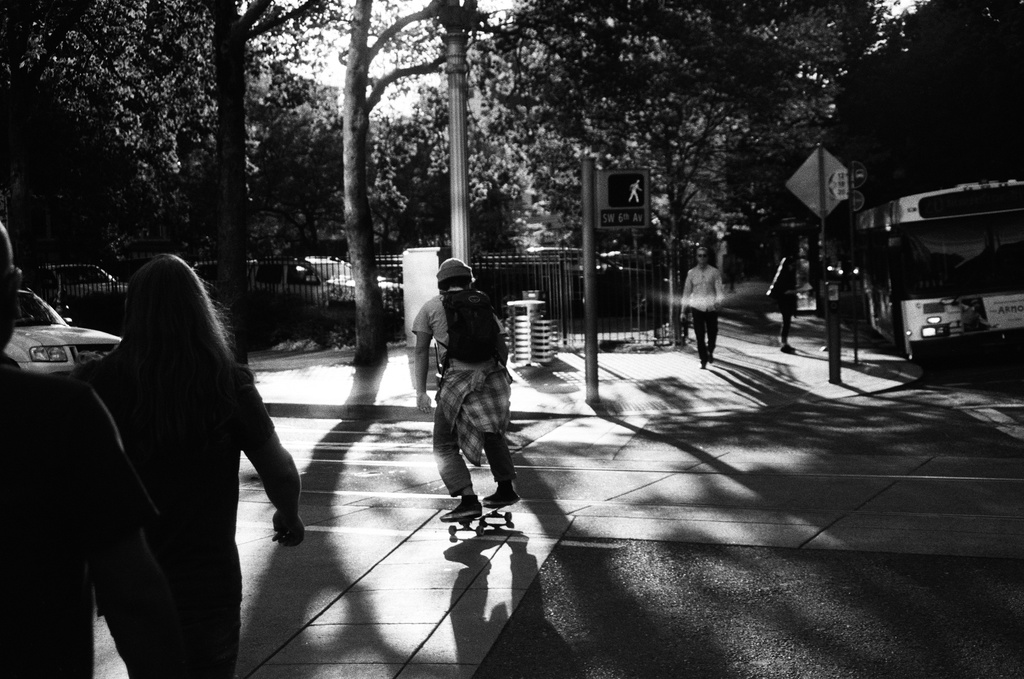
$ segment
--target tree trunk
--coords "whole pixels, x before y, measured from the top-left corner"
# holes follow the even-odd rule
[[[247,337],[245,327],[245,303],[247,287],[247,269],[246,265],[247,233],[246,210],[247,198],[246,177],[245,80],[245,55],[246,37],[244,28],[240,26],[234,0],[217,0],[214,37],[219,128],[217,135],[218,163],[218,257],[217,294],[220,302],[228,309],[235,336],[235,355],[241,363],[247,362]]]
[[[368,79],[369,56],[367,45],[371,14],[372,0],[356,0],[344,91],[344,171],[345,227],[349,252],[355,279],[356,315],[356,351],[354,360],[357,365],[377,365],[387,358],[387,347],[383,327],[383,308],[375,261],[372,216],[369,204],[366,167],[369,114],[366,94]]]

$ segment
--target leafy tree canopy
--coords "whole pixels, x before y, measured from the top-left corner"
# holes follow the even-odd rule
[[[931,0],[888,24],[883,41],[849,70],[838,105],[847,154],[868,166],[869,180],[864,190],[871,205],[897,196],[986,179],[1018,179],[1024,176],[1024,134],[1020,126],[1017,93],[1024,89],[1024,4],[1016,0]]]

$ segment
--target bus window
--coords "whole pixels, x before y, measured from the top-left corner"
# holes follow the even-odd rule
[[[993,229],[993,239],[995,246],[995,269],[997,281],[1000,286],[1010,286],[1019,287],[1024,286],[1024,225],[1020,216],[1014,216],[1012,220],[1005,223],[995,225]]]
[[[950,220],[939,223],[927,223],[904,230],[903,237],[904,270],[907,277],[905,282],[908,292],[934,291],[952,287],[958,288],[990,285],[993,273],[990,252],[987,246],[986,230],[964,220]]]

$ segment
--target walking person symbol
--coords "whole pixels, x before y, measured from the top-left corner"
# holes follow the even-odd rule
[[[640,193],[641,191],[641,181],[642,180],[638,179],[630,185],[630,194],[628,198],[628,203],[641,203]]]

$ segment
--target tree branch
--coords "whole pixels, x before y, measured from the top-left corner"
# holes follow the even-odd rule
[[[52,60],[55,53],[60,44],[71,30],[78,24],[84,14],[94,2],[94,0],[78,0],[66,13],[59,17],[51,31],[46,35],[40,57],[34,68],[27,72],[27,77],[32,81],[38,81],[41,77],[42,73]]]
[[[258,25],[252,26],[248,33],[248,37],[252,38],[271,31],[292,20],[298,17],[317,6],[323,4],[323,0],[307,0],[299,6],[288,12],[282,13],[277,13]],[[255,17],[253,21],[255,24]]]
[[[416,22],[433,18],[437,16],[437,12],[442,3],[442,0],[430,0],[428,6],[421,10],[399,18],[393,23],[382,31],[373,45],[368,48],[368,62],[372,62],[377,55],[393,37],[402,31],[409,25]]]
[[[372,110],[379,102],[388,86],[402,78],[413,75],[424,75],[436,71],[440,65],[444,63],[445,59],[444,54],[436,58],[432,61],[414,66],[396,69],[390,72],[375,82],[367,99],[367,106],[368,110]]]

